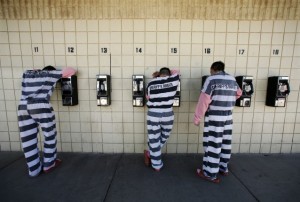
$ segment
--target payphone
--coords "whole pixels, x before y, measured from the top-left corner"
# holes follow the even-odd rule
[[[97,94],[97,105],[100,106],[106,106],[111,104],[111,86],[110,88],[111,83],[110,79],[110,75],[100,74],[96,76],[97,80],[96,88]]]
[[[66,78],[61,78],[61,86],[62,100],[63,106],[73,106],[78,104],[78,94],[77,81],[77,77],[78,76],[74,75]]]
[[[180,105],[181,91],[181,82],[180,79],[177,87],[176,95],[175,93],[173,105],[175,107],[179,107]]]
[[[290,93],[289,78],[288,76],[274,76],[268,78],[267,90],[266,103],[267,106],[281,107],[285,107],[286,103],[286,99],[289,93]]]
[[[239,86],[242,91],[242,95],[236,101],[236,106],[245,107],[250,107],[251,103],[251,98],[254,91],[253,84],[253,76],[237,76],[236,78],[236,82],[237,82]]]
[[[133,75],[132,78],[132,86],[133,106],[137,107],[141,107],[144,106],[145,100],[145,87],[144,89],[145,84],[145,80],[143,75]]]

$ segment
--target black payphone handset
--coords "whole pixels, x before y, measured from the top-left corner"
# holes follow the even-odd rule
[[[174,97],[173,107],[180,107],[181,93],[181,82],[179,78],[179,83],[178,84],[176,93]]]
[[[237,98],[236,105],[236,106],[245,107],[250,107],[251,105],[251,99],[252,95],[254,92],[253,81],[253,77],[251,76],[237,76],[236,78],[236,82],[237,82],[242,91],[242,94],[238,100]]]
[[[144,106],[145,100],[145,87],[144,89],[145,84],[145,80],[143,75],[133,75],[132,78],[132,90],[133,102],[133,106],[137,107],[141,107]]]
[[[61,78],[61,86],[62,100],[63,106],[73,106],[78,104],[78,94],[77,81],[77,77],[78,76],[74,75],[66,78]]]
[[[285,107],[286,103],[286,99],[290,92],[289,77],[287,76],[274,76],[268,78],[267,92],[266,103],[267,106],[281,107]]]
[[[96,76],[97,78],[97,83],[96,87],[97,93],[97,105],[100,106],[106,106],[111,104],[110,85],[110,75],[102,75],[100,74]]]

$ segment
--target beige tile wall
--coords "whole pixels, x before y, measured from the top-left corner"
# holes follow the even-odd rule
[[[82,152],[129,153],[141,153],[146,146],[147,134],[145,121],[147,108],[132,108],[131,87],[131,75],[136,74],[144,74],[149,82],[152,72],[163,66],[180,69],[181,73],[182,89],[181,106],[175,109],[175,122],[173,132],[164,151],[170,153],[202,153],[202,138],[203,124],[199,127],[193,126],[193,115],[201,84],[201,77],[208,74],[211,63],[217,60],[225,60],[227,72],[233,75],[253,75],[255,91],[251,108],[234,108],[233,153],[283,153],[300,152],[300,106],[299,102],[300,78],[300,22],[296,20],[267,20],[263,21],[229,20],[125,19],[109,19],[105,20],[0,20],[0,54],[1,60],[0,83],[0,151],[21,151],[18,129],[16,110],[20,96],[21,77],[23,70],[51,65],[59,67],[72,66],[78,70],[79,105],[70,107],[62,106],[59,84],[50,100],[56,112],[58,135],[58,151]],[[285,75],[290,77],[291,90],[286,108],[265,107],[267,76]],[[105,107],[96,106],[96,73],[110,74],[112,75],[112,105]],[[109,52],[113,56],[110,67]],[[68,52],[69,48],[74,48],[74,53]],[[136,48],[141,48],[142,52],[136,52]],[[102,52],[107,47],[108,53]],[[273,54],[278,49],[279,55]]]

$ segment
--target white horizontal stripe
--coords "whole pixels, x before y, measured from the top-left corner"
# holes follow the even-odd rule
[[[29,151],[25,153],[24,154],[25,158],[28,158],[32,156],[37,154],[39,152],[38,149],[34,149],[34,150]]]
[[[219,156],[225,159],[230,159],[231,155],[232,154],[222,154]],[[226,168],[226,164],[222,162],[220,162],[221,165],[225,165]]]
[[[211,173],[218,173],[219,172],[219,168],[213,168],[206,166],[203,165],[203,169],[206,170],[207,170]]]
[[[232,140],[232,135],[223,135],[223,140]]]
[[[164,112],[169,112],[173,111],[173,110],[172,106],[171,108],[163,108],[159,109],[155,108],[149,108],[148,111],[153,112],[163,113]]]
[[[222,137],[217,138],[212,136],[208,136],[208,141],[214,142],[217,143],[222,143],[223,140]]]
[[[19,127],[21,127],[29,125],[34,123],[36,122],[32,119],[29,119],[25,120],[19,121]]]
[[[24,142],[22,142],[22,146],[23,148],[28,147],[34,145],[38,144],[37,143],[37,138]],[[27,156],[26,154],[25,156]]]
[[[217,154],[219,154],[221,151],[221,146],[220,148],[216,148],[209,146],[208,147],[207,151]]]
[[[221,159],[218,159],[210,157],[204,157],[203,160],[204,161],[208,162],[213,163],[219,164],[220,160]]]
[[[224,111],[229,111],[233,110],[234,106],[230,107],[216,106],[210,105],[209,108],[209,110]]]
[[[20,132],[20,134],[21,138],[29,136],[37,133],[38,132],[37,128],[33,128],[31,129],[26,131]]]

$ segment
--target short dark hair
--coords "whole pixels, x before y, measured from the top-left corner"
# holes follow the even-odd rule
[[[52,66],[47,66],[43,68],[43,70],[52,71],[52,70],[56,70],[56,68]]]
[[[211,66],[211,69],[215,71],[224,71],[225,67],[225,64],[221,61],[216,61],[218,62],[214,62]]]
[[[162,69],[161,67],[159,74],[160,72],[160,76],[161,74],[168,75],[170,76],[171,74],[171,72],[169,68],[165,67],[163,67]]]

